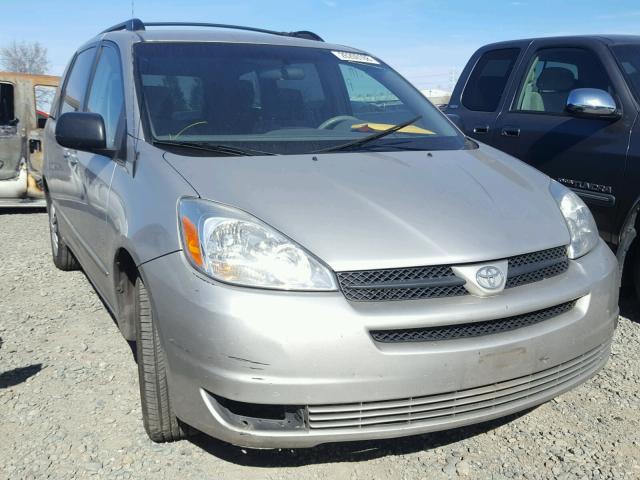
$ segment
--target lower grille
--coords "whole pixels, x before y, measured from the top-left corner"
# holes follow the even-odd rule
[[[419,342],[449,340],[475,337],[505,332],[532,325],[552,318],[569,311],[575,307],[576,300],[544,309],[520,315],[499,319],[460,324],[408,329],[374,330],[369,332],[375,341],[385,343]]]
[[[308,423],[310,430],[329,429],[361,429],[400,425],[415,424],[419,425],[440,424],[448,418],[452,419],[468,416],[488,415],[497,410],[504,410],[527,401],[534,401],[556,393],[565,387],[579,383],[587,379],[599,369],[609,354],[609,344],[604,344],[574,359],[549,369],[510,380],[471,389],[426,396],[374,402],[367,402],[344,404],[307,406]]]

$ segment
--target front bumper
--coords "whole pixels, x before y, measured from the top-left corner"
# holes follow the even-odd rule
[[[168,363],[170,391],[176,414],[185,422],[206,433],[237,445],[253,447],[307,447],[328,442],[395,437],[451,428],[495,418],[537,405],[585,381],[605,364],[618,316],[617,262],[603,242],[595,250],[571,264],[564,274],[532,284],[509,289],[494,297],[479,298],[473,296],[393,302],[366,303],[348,302],[340,292],[318,293],[294,293],[232,287],[216,283],[194,272],[179,251],[144,264],[141,269],[151,297]],[[436,342],[383,344],[374,342],[368,331],[392,328],[410,328],[489,320],[531,312],[578,299],[573,310],[537,324],[494,335]],[[305,428],[262,429],[253,424],[242,426],[229,421],[213,395],[244,403],[304,406]],[[378,423],[368,420],[389,407],[400,415]],[[478,400],[479,408],[460,408],[471,403],[463,398]],[[408,409],[415,411],[409,419],[402,417]],[[313,418],[328,419],[328,423],[314,423]],[[354,410],[374,413],[353,415]],[[434,404],[435,408],[425,410],[424,404]],[[430,415],[425,411],[447,413]]]

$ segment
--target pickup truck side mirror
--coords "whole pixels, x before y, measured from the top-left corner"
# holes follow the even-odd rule
[[[57,142],[62,146],[70,149],[90,152],[102,155],[111,156],[114,152],[106,149],[106,137],[104,121],[100,114],[85,112],[67,112],[60,116],[56,124],[55,135]]]
[[[571,91],[567,99],[565,110],[570,114],[580,117],[617,119],[621,116],[614,99],[609,93],[601,89],[589,88],[579,88]]]

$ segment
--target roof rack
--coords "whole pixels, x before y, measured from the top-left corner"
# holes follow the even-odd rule
[[[320,36],[310,31],[281,32],[258,28],[234,25],[209,23],[187,22],[151,22],[145,23],[136,18],[132,18],[111,27],[101,32],[101,34],[111,32],[123,30],[130,31],[138,31],[145,30],[147,26],[158,27],[162,26],[206,27],[231,29],[285,36],[294,37],[318,41],[324,41]]]

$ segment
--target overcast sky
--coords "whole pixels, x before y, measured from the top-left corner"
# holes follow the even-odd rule
[[[483,0],[264,0],[204,1],[134,0],[134,15],[144,21],[198,21],[256,26],[276,30],[313,30],[330,42],[344,44],[367,50],[385,60],[420,88],[450,88],[453,74],[459,73],[474,50],[486,43],[523,37],[594,33],[640,33],[640,0]],[[0,47],[14,40],[38,41],[48,47],[52,74],[61,74],[75,48],[106,27],[131,17],[132,0],[70,0],[46,1],[24,0],[0,0]]]

